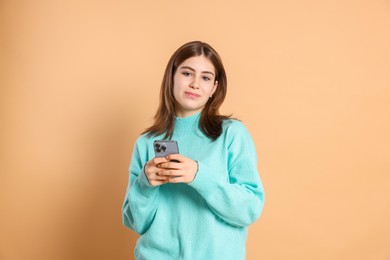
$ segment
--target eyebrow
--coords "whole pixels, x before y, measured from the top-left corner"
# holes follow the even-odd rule
[[[179,68],[182,69],[188,69],[195,72],[195,71],[196,70],[191,67],[187,66],[183,66]],[[210,74],[214,76],[214,73],[213,73],[209,71],[203,71],[200,73],[203,73]]]

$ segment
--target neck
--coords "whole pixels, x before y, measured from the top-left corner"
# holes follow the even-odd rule
[[[184,118],[192,116],[202,111],[200,110],[196,111],[177,111],[175,112],[175,116],[178,118]]]
[[[177,135],[182,135],[193,134],[195,130],[196,131],[200,131],[199,124],[199,123],[201,112],[197,112],[185,117],[175,116],[175,121],[174,134]]]

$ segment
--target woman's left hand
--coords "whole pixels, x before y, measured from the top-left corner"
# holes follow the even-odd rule
[[[159,176],[164,177],[168,177],[168,183],[189,183],[193,181],[195,177],[198,170],[198,166],[197,162],[180,154],[172,154],[165,157],[168,162],[159,163],[156,167],[163,170],[159,171]]]

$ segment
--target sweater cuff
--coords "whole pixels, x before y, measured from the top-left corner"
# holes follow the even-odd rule
[[[139,188],[139,192],[148,197],[157,192],[158,188],[158,186],[151,186],[147,177],[145,173],[145,165],[142,169],[141,173],[138,175],[137,180]]]
[[[219,185],[217,174],[213,174],[213,171],[209,170],[211,169],[201,162],[198,161],[198,171],[196,175],[194,180],[188,184],[188,185],[192,187],[200,193],[203,197],[207,197],[209,196],[216,191]]]

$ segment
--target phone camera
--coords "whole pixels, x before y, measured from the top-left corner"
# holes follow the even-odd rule
[[[167,148],[166,147],[165,145],[161,145],[158,143],[154,145],[156,146],[155,147],[157,152],[161,152],[161,151],[165,152]]]

